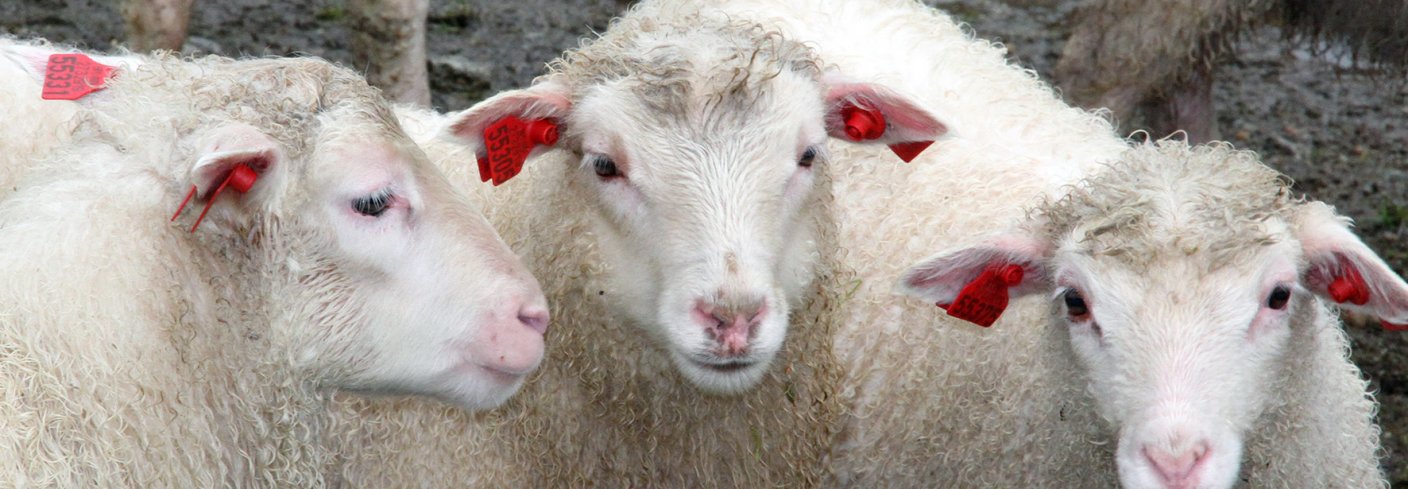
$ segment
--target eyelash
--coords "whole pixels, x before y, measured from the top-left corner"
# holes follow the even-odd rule
[[[384,213],[389,207],[393,196],[387,188],[367,196],[353,199],[352,206],[353,210],[357,213],[371,217],[378,217]]]

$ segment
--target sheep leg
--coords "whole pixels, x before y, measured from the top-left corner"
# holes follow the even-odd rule
[[[189,16],[193,0],[124,0],[121,9],[125,24],[129,47],[135,51],[144,52],[159,50],[179,51],[184,44],[188,31]]]
[[[430,98],[426,58],[426,17],[428,13],[428,0],[350,0],[348,4],[352,25],[351,45],[357,66],[366,68],[368,82],[381,89],[388,98],[397,102],[414,104],[424,107],[429,106]]]

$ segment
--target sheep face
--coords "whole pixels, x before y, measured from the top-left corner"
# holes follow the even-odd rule
[[[1297,268],[1301,253],[1282,224],[1277,243],[1267,245],[1252,257],[1211,269],[1204,255],[1173,256],[1137,268],[1108,257],[1091,256],[1075,251],[1080,245],[1063,246],[1053,259],[1057,304],[1062,325],[1069,330],[1071,345],[1088,377],[1089,389],[1102,416],[1118,429],[1117,465],[1126,488],[1231,487],[1238,476],[1244,435],[1277,395],[1270,391],[1293,359],[1285,358],[1294,318],[1314,317],[1320,305],[1299,286]],[[1311,327],[1303,319],[1293,326]]]
[[[89,124],[135,124],[193,154],[194,166],[175,158],[183,194],[193,184],[198,190],[195,208],[208,204],[211,212],[192,229],[218,243],[249,242],[259,251],[220,249],[225,257],[254,255],[261,270],[248,288],[271,302],[266,313],[278,320],[270,332],[308,378],[325,387],[430,395],[471,407],[491,407],[510,397],[542,358],[547,309],[539,286],[483,219],[400,130],[386,105],[358,74],[315,59],[181,60],[168,57],[93,57],[122,69],[105,90],[79,102],[91,109]],[[0,56],[14,61],[37,85],[53,47],[12,45],[0,49]],[[157,161],[167,153],[154,153],[143,162]]]
[[[935,256],[908,270],[900,283],[904,292],[948,305],[985,270],[1018,265],[1026,273],[1009,291],[1012,295],[1047,294],[1054,299],[1055,326],[1069,332],[1070,350],[1086,376],[1094,407],[1118,434],[1117,465],[1126,488],[1227,488],[1237,482],[1245,437],[1268,410],[1315,393],[1285,392],[1291,373],[1305,365],[1290,351],[1308,351],[1326,323],[1322,297],[1402,325],[1408,318],[1408,286],[1323,203],[1302,203],[1291,197],[1286,181],[1250,154],[1221,146],[1191,148],[1177,141],[1135,148],[1120,162],[1061,200],[1045,205],[1031,221],[972,247]]]
[[[378,392],[426,394],[473,408],[495,407],[513,394],[543,356],[547,315],[546,302],[535,280],[483,219],[404,136],[388,137],[385,131],[335,131],[321,139],[299,187],[308,199],[296,199],[295,225],[320,238],[299,246],[297,286],[288,288],[295,302],[303,305],[296,320],[313,326],[312,334],[303,338],[297,357],[313,370],[332,373],[337,387]]]
[[[560,122],[563,136],[556,148],[572,152],[562,167],[568,187],[593,213],[617,308],[654,338],[686,379],[705,391],[727,394],[746,391],[763,377],[786,337],[789,312],[813,277],[819,186],[828,163],[826,145],[828,135],[879,144],[927,143],[945,132],[943,124],[908,99],[881,86],[847,80],[839,74],[820,72],[810,50],[757,26],[701,16],[670,24],[627,16],[601,39],[567,54],[555,65],[556,71],[530,88],[502,93],[454,117],[448,131],[483,153],[483,130],[504,116]],[[878,124],[852,138],[843,119],[857,106],[874,111]]]
[[[704,390],[727,393],[744,390],[759,380],[782,345],[788,326],[788,312],[810,277],[816,253],[806,211],[814,206],[816,173],[827,163],[821,94],[810,76],[784,71],[765,85],[750,106],[693,105],[685,114],[651,107],[624,87],[604,85],[586,91],[569,120],[581,162],[570,169],[571,176],[592,197],[587,200],[600,218],[617,275],[612,279],[630,300],[626,311],[659,340],[685,376]]]
[[[262,252],[256,255],[265,268],[253,289],[267,292],[276,323],[270,328],[276,344],[286,347],[296,373],[321,387],[376,392],[428,395],[473,408],[494,407],[513,394],[543,356],[547,309],[539,286],[483,219],[394,125],[388,114],[348,105],[320,112],[312,135],[290,145],[242,123],[227,124],[210,131],[191,174],[203,198],[240,167],[251,169],[259,178],[235,204],[217,206],[199,232],[227,235],[238,229],[252,229],[249,236]]]

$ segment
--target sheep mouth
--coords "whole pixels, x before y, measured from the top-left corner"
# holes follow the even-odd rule
[[[716,363],[700,361],[701,360],[692,360],[693,363],[703,368],[721,373],[732,373],[747,369],[754,366],[758,362],[744,361],[732,361]]]

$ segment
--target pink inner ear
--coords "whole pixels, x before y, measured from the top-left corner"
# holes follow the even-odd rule
[[[248,179],[251,187],[255,177],[268,171],[276,157],[273,151],[234,152],[218,157],[216,161],[205,165],[198,169],[194,176],[197,184],[200,188],[199,194],[204,197],[209,198],[213,191],[223,183],[233,178]],[[237,176],[235,172],[238,167],[246,167],[240,173],[243,177]],[[246,186],[241,192],[249,191]],[[230,182],[238,186],[237,182]]]
[[[1371,290],[1359,270],[1349,258],[1340,253],[1332,253],[1335,262],[1328,264],[1312,265],[1312,269],[1308,271],[1306,281],[1308,286],[1314,291],[1321,291],[1335,302],[1342,304],[1347,302],[1352,304],[1361,306],[1367,304],[1371,297]]]
[[[825,97],[828,107],[833,111],[840,111],[852,105],[864,108],[874,108],[882,112],[885,120],[892,126],[896,126],[912,137],[911,141],[931,141],[947,133],[947,128],[926,111],[904,97],[876,85],[864,83],[841,83],[830,86]]]
[[[209,195],[207,203],[190,229],[192,233],[197,229],[212,207],[221,192],[228,187],[242,193],[248,192],[253,186],[257,179],[257,173],[247,165],[241,163],[235,165],[219,185]],[[183,211],[186,206],[198,191],[194,185],[170,220],[175,221]]]
[[[461,113],[449,126],[449,132],[465,140],[476,141],[483,136],[483,131],[489,126],[506,117],[516,117],[524,120],[543,119],[554,119],[560,123],[570,110],[571,105],[566,87],[557,82],[545,82],[529,88],[502,93],[480,103]]]

